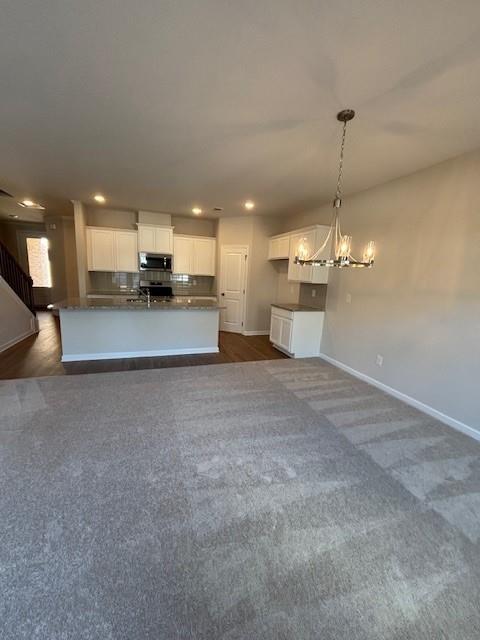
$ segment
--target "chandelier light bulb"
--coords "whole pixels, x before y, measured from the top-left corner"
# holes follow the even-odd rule
[[[298,256],[301,260],[307,260],[309,254],[308,247],[306,242],[306,238],[304,238],[300,241],[297,252]]]
[[[337,258],[348,258],[350,254],[351,248],[352,236],[343,235],[340,240],[339,245],[337,251]]]
[[[368,262],[373,263],[375,256],[375,242],[373,241],[369,241],[365,247],[363,255],[363,262]]]

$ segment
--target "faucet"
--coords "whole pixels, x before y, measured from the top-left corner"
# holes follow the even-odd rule
[[[145,292],[142,288],[138,288],[137,290],[140,295],[145,298],[146,298],[147,304],[149,306],[150,306],[151,298],[150,290],[148,288],[145,294]]]

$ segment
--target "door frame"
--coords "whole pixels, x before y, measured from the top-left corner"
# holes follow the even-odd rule
[[[250,252],[250,245],[246,244],[222,244],[220,248],[219,271],[219,284],[218,299],[221,304],[221,293],[224,288],[224,282],[223,257],[225,250],[242,251],[246,254],[244,276],[242,315],[241,321],[242,325],[241,331],[238,333],[243,334],[245,331],[247,304],[247,290],[249,278]]]

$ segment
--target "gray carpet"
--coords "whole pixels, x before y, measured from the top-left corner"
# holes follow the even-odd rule
[[[480,444],[318,360],[310,359],[22,380],[0,383],[0,560],[1,640],[117,640],[164,639],[285,640],[320,639],[365,640],[478,639],[480,635]]]

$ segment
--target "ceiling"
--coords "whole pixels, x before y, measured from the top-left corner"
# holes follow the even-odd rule
[[[106,195],[109,207],[188,213],[195,204],[209,213],[214,206],[222,206],[226,215],[245,213],[242,204],[249,197],[257,203],[255,213],[280,215],[311,208],[330,199],[334,192],[340,128],[334,116],[339,109],[350,106],[358,111],[347,138],[345,170],[346,192],[354,192],[414,171],[480,146],[480,122],[476,119],[480,108],[480,3],[476,0],[335,0],[239,0],[142,0],[130,1],[3,0],[0,27],[0,186],[20,199],[28,197],[47,205],[47,212],[70,213],[72,198],[89,202],[96,191]],[[6,212],[9,206],[24,211],[0,197],[0,211]]]

